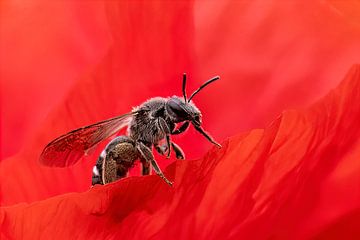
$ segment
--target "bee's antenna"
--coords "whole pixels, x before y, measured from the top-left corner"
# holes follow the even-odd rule
[[[186,73],[183,73],[183,77],[182,90],[185,103],[187,102],[186,89]]]
[[[218,76],[216,76],[214,77],[203,84],[195,91],[193,92],[188,101],[189,103],[193,97],[202,89],[211,83],[221,78]]]

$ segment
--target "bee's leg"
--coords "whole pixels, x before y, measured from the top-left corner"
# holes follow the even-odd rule
[[[162,155],[165,155],[168,149],[167,146],[167,144],[161,145],[161,146],[158,144],[154,144],[154,146],[157,152]]]
[[[104,159],[100,167],[101,171],[102,184],[106,184],[118,180],[118,179],[126,177],[129,169],[133,166],[134,161],[138,158],[137,150],[136,150],[134,141],[130,137],[126,136],[120,136],[115,138],[107,145],[105,149],[101,154]]]
[[[124,164],[117,162],[117,166],[116,173],[117,179],[120,179],[128,176],[128,172],[129,168],[126,163]]]
[[[185,155],[182,149],[176,144],[172,141],[171,140],[171,145],[176,155],[176,158],[179,159],[185,159]],[[155,144],[154,146],[158,153],[162,155],[165,155],[167,150],[167,146],[166,144],[162,145]]]
[[[107,160],[103,161],[103,167],[102,180],[103,184],[105,184],[113,182],[117,180],[118,179],[117,174],[117,165],[115,160],[111,159],[105,159]]]
[[[166,138],[166,142],[168,150],[168,153],[166,157],[168,158],[170,157],[171,149],[170,131],[170,130],[166,122],[163,118],[159,117],[158,119],[159,125],[164,134],[165,134]]]
[[[146,162],[151,163],[152,166],[157,175],[161,177],[165,182],[171,186],[172,186],[172,182],[167,179],[162,172],[155,159],[149,147],[147,147],[144,143],[140,142],[137,142],[136,147],[139,152],[141,156]]]
[[[183,151],[176,143],[172,142],[171,143],[172,147],[176,155],[176,158],[179,159],[185,159],[185,155]]]
[[[189,122],[188,121],[184,123],[178,128],[179,129],[173,130],[171,134],[174,135],[176,135],[184,132],[189,126]]]
[[[149,162],[145,161],[141,161],[142,167],[142,175],[149,175],[151,172],[151,166]]]

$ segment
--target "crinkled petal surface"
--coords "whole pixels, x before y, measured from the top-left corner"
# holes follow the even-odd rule
[[[1,208],[0,221],[2,228],[2,236],[12,239],[71,239],[75,237],[82,239],[163,239],[167,238],[182,239],[340,239],[356,239],[360,237],[359,223],[360,195],[359,187],[360,165],[359,159],[360,153],[360,66],[354,66],[340,85],[319,101],[307,109],[285,111],[267,128],[254,130],[228,139],[223,144],[223,149],[212,148],[202,159],[191,161],[178,161],[167,168],[166,173],[176,184],[172,189],[156,176],[131,177],[103,186],[95,186],[86,192],[68,194],[29,204],[23,204]]]
[[[360,62],[360,6],[358,1],[302,1],[236,1],[47,1],[43,0],[23,1],[0,1],[0,96],[1,108],[0,151],[0,171],[1,237],[34,239],[95,238],[137,238],[258,239],[270,238],[279,239],[353,239],[359,238],[359,209],[360,195],[358,131],[359,113],[358,66],[354,66],[339,87],[333,91],[351,65]],[[188,94],[213,75],[220,75],[221,79],[195,97],[194,101],[203,114],[204,127],[225,147],[220,151],[213,149],[206,156],[201,157],[212,146],[191,127],[187,133],[173,138],[185,151],[188,160],[171,164],[166,172],[176,183],[175,188],[169,188],[155,176],[127,178],[109,185],[89,189],[92,168],[105,143],[95,148],[93,153],[70,168],[50,168],[39,165],[39,156],[45,145],[55,138],[73,129],[129,112],[132,108],[150,97],[181,95],[181,78],[183,71],[188,73]],[[173,162],[156,156],[162,169]],[[330,91],[326,98],[309,108],[311,104]],[[307,109],[283,112],[279,118],[268,124],[285,109]],[[138,166],[129,175],[139,175]]]

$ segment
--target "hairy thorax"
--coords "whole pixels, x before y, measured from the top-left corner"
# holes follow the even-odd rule
[[[137,141],[138,140],[143,142],[149,145],[157,143],[165,137],[164,133],[161,130],[158,121],[158,116],[164,116],[165,106],[167,99],[165,98],[157,97],[148,100],[133,110],[145,110],[141,111],[135,116],[133,118],[129,125],[129,133],[131,138]]]

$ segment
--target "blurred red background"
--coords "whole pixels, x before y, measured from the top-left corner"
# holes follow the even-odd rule
[[[183,72],[188,73],[188,92],[194,90],[204,81],[215,75],[220,75],[221,79],[198,95],[194,100],[203,113],[204,127],[220,142],[230,136],[255,128],[264,128],[285,109],[306,107],[337,85],[352,64],[360,62],[360,4],[356,1],[253,1],[178,1],[172,2],[148,1],[73,1],[33,1],[29,2],[7,1],[1,2],[0,62],[1,84],[1,125],[0,200],[2,205],[36,201],[67,192],[87,190],[90,185],[91,171],[101,147],[88,161],[83,161],[71,168],[61,169],[46,168],[38,164],[38,157],[43,147],[54,138],[75,128],[128,112],[131,108],[154,96],[181,95],[181,77]],[[188,159],[197,159],[212,146],[202,137],[191,129],[187,133],[176,138],[176,142],[184,149]],[[174,160],[158,159],[163,169]]]

